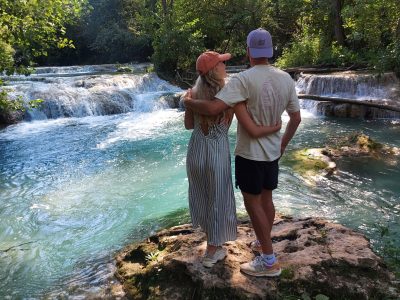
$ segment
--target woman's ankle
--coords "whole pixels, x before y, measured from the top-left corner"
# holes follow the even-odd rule
[[[207,247],[206,251],[207,255],[211,255],[211,256],[215,254],[215,253],[219,247],[214,245],[208,244]]]

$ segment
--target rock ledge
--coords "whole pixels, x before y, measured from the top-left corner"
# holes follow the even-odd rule
[[[399,299],[399,284],[388,270],[380,257],[373,253],[367,239],[361,234],[340,225],[314,218],[298,219],[280,217],[275,220],[273,235],[274,249],[283,268],[282,275],[278,278],[257,278],[245,275],[240,272],[240,264],[248,261],[255,256],[248,246],[255,237],[249,221],[242,221],[238,226],[238,240],[224,244],[228,251],[228,255],[224,261],[219,262],[210,269],[203,267],[200,259],[205,251],[205,234],[189,225],[183,225],[160,231],[143,242],[129,246],[117,255],[117,270],[116,275],[122,283],[127,296],[133,299],[282,299],[297,297],[308,299],[324,295],[332,299]]]

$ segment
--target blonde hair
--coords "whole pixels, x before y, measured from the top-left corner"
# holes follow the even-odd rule
[[[223,79],[218,78],[216,72],[212,69],[205,74],[199,76],[197,79],[193,88],[195,91],[197,99],[203,99],[212,101],[217,93],[221,90],[225,83]],[[206,125],[209,127],[217,123],[223,117],[224,113],[222,113],[216,116],[208,116],[197,114],[199,117],[200,123]]]

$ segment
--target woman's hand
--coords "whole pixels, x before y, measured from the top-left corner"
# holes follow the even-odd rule
[[[185,102],[187,98],[188,100],[186,101],[191,101],[192,99],[192,89],[188,89],[188,90],[183,97],[183,101],[185,108],[184,120],[184,124],[186,129],[193,129],[194,127],[194,116],[193,112],[190,108],[186,107]]]
[[[233,118],[234,112],[234,110],[230,108],[224,111],[224,114],[220,121],[220,124],[224,124],[225,125],[230,126],[231,123]]]
[[[190,87],[186,92],[183,97],[183,102],[185,106],[186,102],[193,100],[192,95],[192,90]]]
[[[270,126],[262,126],[255,123],[247,109],[245,102],[237,103],[234,108],[235,114],[239,122],[244,128],[251,137],[255,138],[259,138],[276,132],[280,130],[282,125],[281,119],[276,125]]]
[[[264,127],[269,127],[271,131],[271,133],[273,133],[279,131],[280,131],[280,130],[282,126],[282,120],[281,120],[279,121],[278,122],[278,123],[272,126],[266,126]]]

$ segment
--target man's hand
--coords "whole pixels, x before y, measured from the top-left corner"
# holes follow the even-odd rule
[[[290,119],[289,120],[288,124],[287,124],[285,132],[282,138],[281,145],[281,154],[282,156],[285,151],[286,147],[287,146],[294,135],[301,121],[301,119],[300,110],[296,112],[288,113]]]
[[[286,148],[286,145],[281,144],[281,157],[284,153]]]

